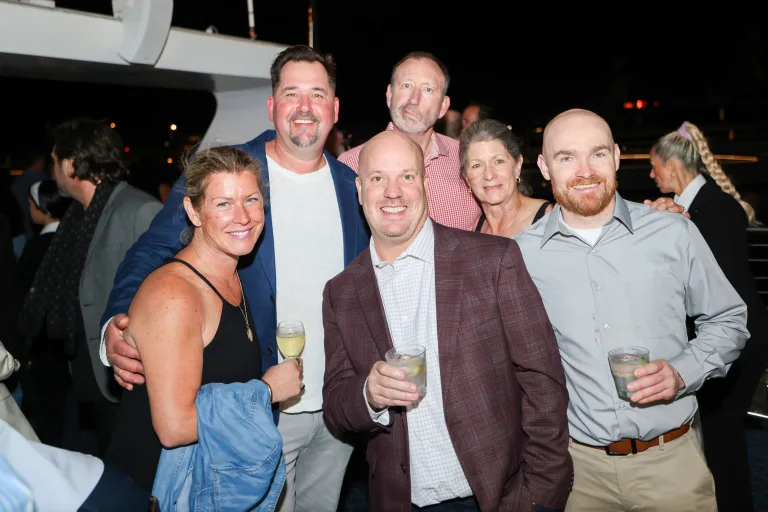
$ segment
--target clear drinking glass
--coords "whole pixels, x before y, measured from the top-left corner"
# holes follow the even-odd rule
[[[299,357],[303,350],[305,345],[305,330],[302,322],[295,320],[289,320],[278,323],[276,337],[278,348],[285,359],[295,359]],[[301,388],[304,389],[303,382]]]
[[[424,346],[412,344],[399,347],[389,350],[385,355],[385,359],[388,365],[404,370],[406,374],[406,380],[417,385],[417,389],[420,399],[424,397],[426,393],[427,384],[426,377],[426,350]]]
[[[628,400],[631,394],[627,389],[627,384],[635,380],[634,371],[650,362],[649,349],[641,347],[622,347],[611,350],[608,354],[611,371],[617,390],[618,396],[623,399]]]

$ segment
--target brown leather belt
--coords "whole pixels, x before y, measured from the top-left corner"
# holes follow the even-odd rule
[[[605,451],[607,455],[616,456],[622,456],[644,452],[648,449],[659,445],[660,438],[663,438],[664,443],[668,443],[681,437],[689,431],[692,423],[689,422],[676,429],[670,431],[648,441],[633,439],[622,439],[607,446],[595,446],[579,442],[571,438],[574,443],[591,448]]]

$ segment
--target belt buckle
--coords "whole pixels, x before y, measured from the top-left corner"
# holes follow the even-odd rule
[[[612,456],[626,456],[630,454],[628,453],[620,453],[612,452],[610,449],[610,445],[609,445],[604,448],[607,455]],[[632,449],[631,453],[633,454],[637,454],[637,447],[636,440],[634,439],[629,439]]]

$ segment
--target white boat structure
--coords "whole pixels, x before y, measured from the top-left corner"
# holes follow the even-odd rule
[[[201,143],[203,148],[219,140],[232,144],[250,140],[271,126],[266,107],[266,100],[271,93],[269,69],[272,61],[286,46],[267,42],[171,27],[174,0],[113,0],[113,17],[55,7],[54,0],[0,1],[0,75],[40,79],[207,91],[213,94],[217,103],[215,115]]]

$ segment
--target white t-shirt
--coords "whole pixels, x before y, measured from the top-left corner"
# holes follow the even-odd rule
[[[305,389],[299,399],[282,403],[281,410],[290,413],[322,410],[322,390],[325,366],[324,337],[322,317],[322,292],[327,282],[344,269],[344,249],[341,219],[336,192],[329,165],[308,174],[298,174],[281,167],[277,162],[267,157],[270,178],[269,199],[274,237],[276,273],[276,302],[277,322],[288,320],[300,320],[305,325],[306,345],[301,356],[303,360]],[[279,361],[283,361],[282,354],[278,354]]]
[[[594,246],[598,239],[602,231],[602,227],[597,228],[585,229],[578,229],[566,224],[563,219],[563,224],[565,224],[571,232],[577,235],[583,239],[587,242],[592,246]]]

